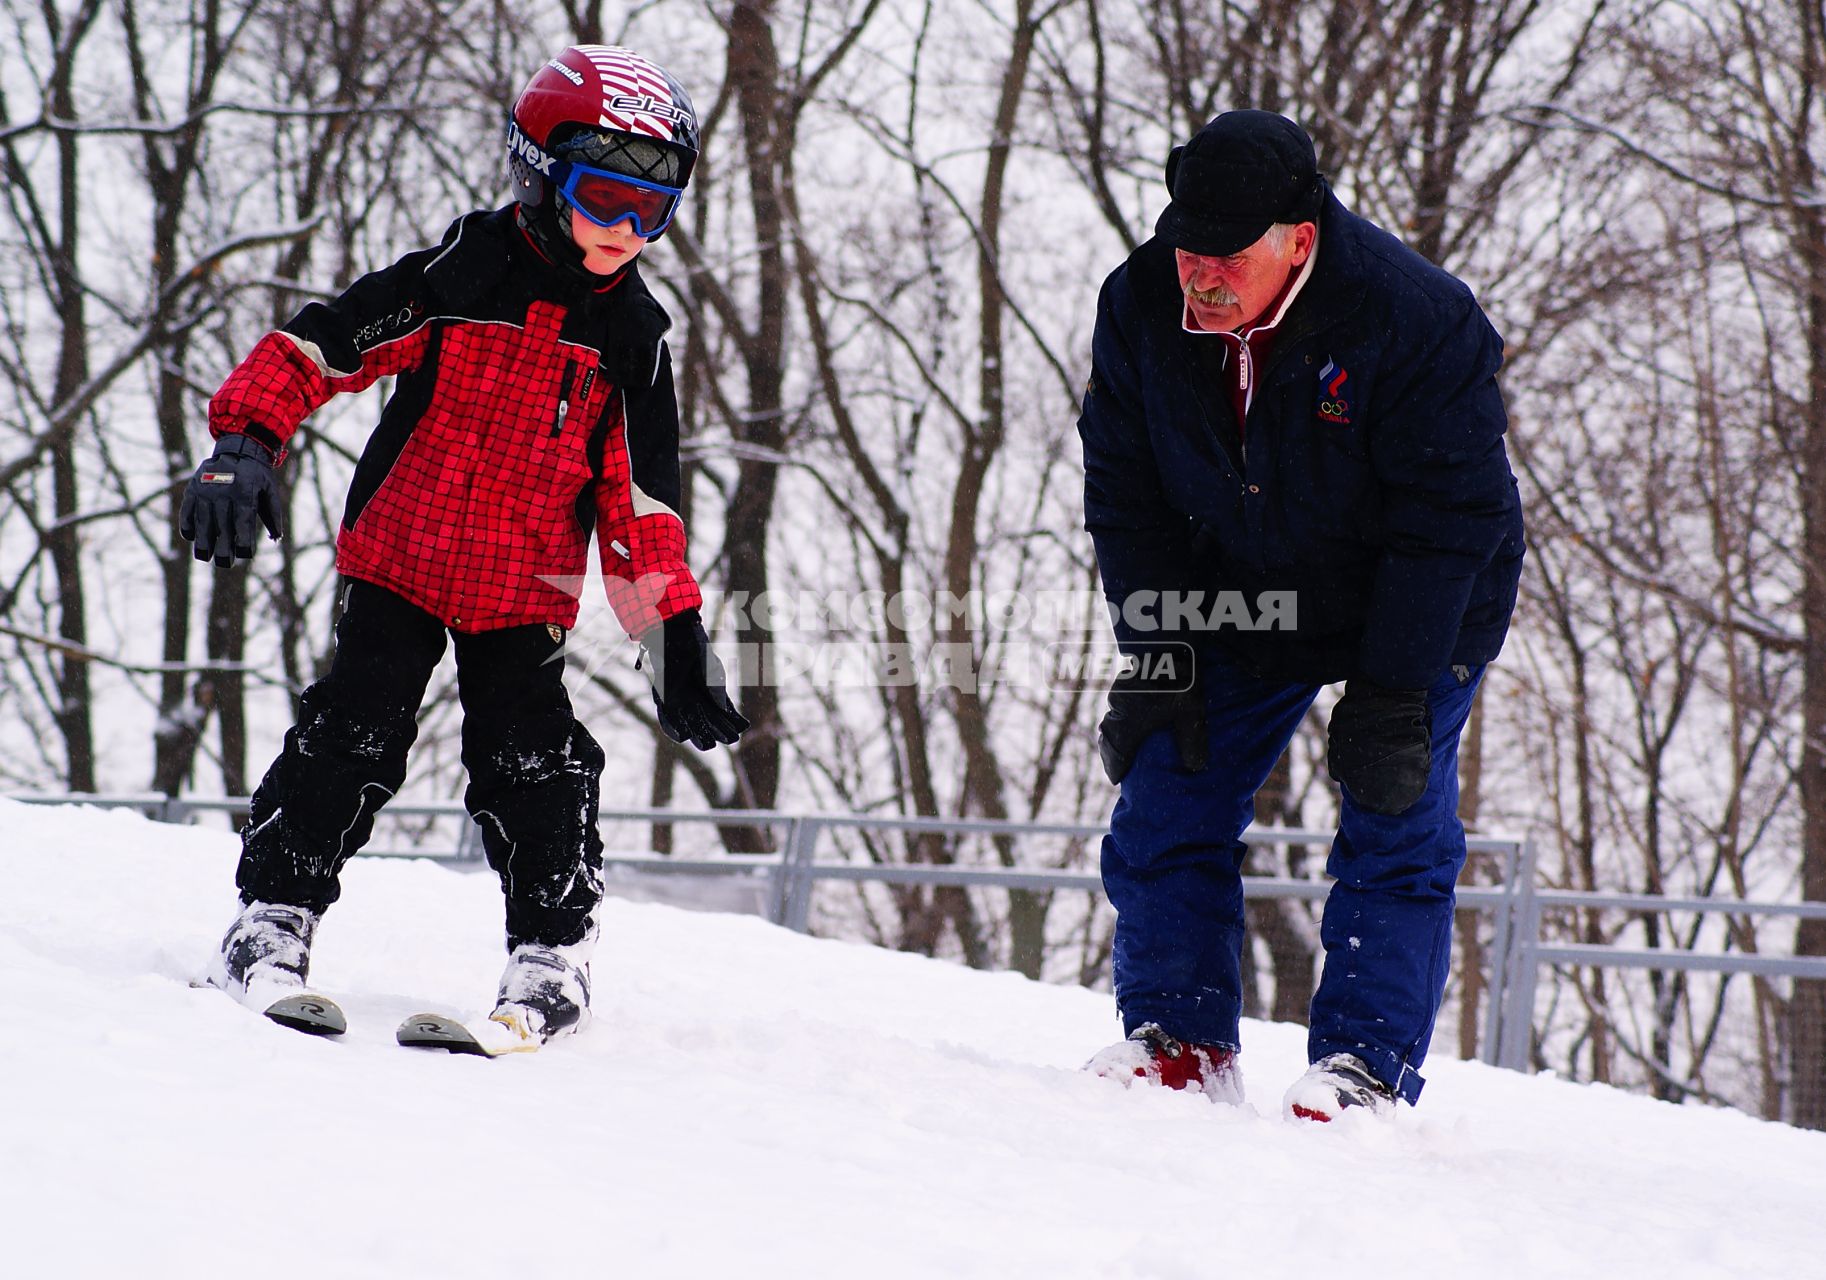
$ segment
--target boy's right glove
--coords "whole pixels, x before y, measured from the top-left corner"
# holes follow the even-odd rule
[[[726,671],[710,647],[699,609],[689,609],[675,615],[639,637],[642,654],[636,665],[645,671],[652,684],[659,725],[675,743],[689,742],[703,752],[719,744],[733,744],[751,725],[735,708],[725,689]]]
[[[231,568],[238,559],[252,560],[256,536],[256,522],[263,524],[273,541],[282,538],[282,522],[278,482],[274,473],[275,455],[266,445],[243,434],[222,435],[212,456],[201,465],[188,484],[179,512],[179,535],[193,543],[196,560],[214,560],[218,567]]]

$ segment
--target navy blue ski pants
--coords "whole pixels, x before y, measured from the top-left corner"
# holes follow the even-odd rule
[[[1117,1003],[1127,1032],[1151,1021],[1182,1040],[1238,1047],[1242,1004],[1241,955],[1245,931],[1241,834],[1251,819],[1254,798],[1321,687],[1261,680],[1209,655],[1199,665],[1208,714],[1209,766],[1196,774],[1182,768],[1169,730],[1146,740],[1123,784],[1102,851],[1102,878],[1117,915],[1112,964]],[[1433,760],[1427,791],[1410,809],[1391,817],[1365,811],[1346,795],[1327,870],[1336,880],[1325,904],[1320,932],[1326,957],[1310,1015],[1309,1058],[1352,1052],[1411,1103],[1424,1083],[1417,1071],[1425,1057],[1448,972],[1456,880],[1465,858],[1464,828],[1458,818],[1457,747],[1483,667],[1449,669],[1429,691]]]

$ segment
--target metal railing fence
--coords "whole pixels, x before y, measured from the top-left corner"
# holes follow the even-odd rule
[[[1523,837],[1475,836],[1467,838],[1469,852],[1494,854],[1500,867],[1500,884],[1458,888],[1457,907],[1489,914],[1488,1001],[1478,1056],[1487,1063],[1526,1072],[1531,1068],[1540,970],[1548,966],[1700,971],[1826,981],[1826,958],[1551,942],[1543,937],[1543,913],[1561,909],[1826,918],[1826,903],[1754,901],[1539,889],[1534,846]],[[1106,825],[885,816],[773,810],[689,811],[635,807],[601,810],[601,822],[759,829],[773,833],[777,851],[682,858],[645,851],[606,851],[604,866],[668,876],[730,876],[764,880],[768,919],[794,931],[808,932],[814,887],[823,881],[1101,893],[1101,879],[1095,872],[1048,868],[860,862],[818,857],[822,837],[839,831],[997,837],[1012,840],[1044,836],[1096,842],[1108,831]],[[136,809],[162,822],[189,822],[196,814],[245,812],[246,798],[148,795],[18,794],[9,798],[31,804],[74,804]],[[471,863],[483,860],[480,835],[461,804],[395,802],[384,811],[394,817],[453,818],[463,822],[454,848],[366,849],[363,854],[419,857]],[[1329,881],[1245,874],[1245,892],[1251,900],[1323,900]],[[1242,839],[1260,846],[1330,845],[1328,831],[1250,827]]]

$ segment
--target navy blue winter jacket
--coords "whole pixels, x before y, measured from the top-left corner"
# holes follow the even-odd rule
[[[1202,592],[1208,623],[1220,592],[1238,593],[1253,608],[1264,592],[1295,592],[1293,629],[1220,627],[1212,637],[1235,661],[1272,678],[1325,683],[1361,676],[1393,688],[1425,688],[1452,663],[1485,663],[1499,652],[1514,606],[1524,547],[1519,495],[1504,450],[1505,411],[1496,382],[1503,344],[1465,285],[1328,196],[1313,271],[1282,322],[1242,433],[1221,371],[1222,341],[1182,329],[1183,302],[1171,247],[1152,238],[1104,282],[1093,340],[1093,367],[1079,423],[1086,466],[1085,509],[1106,596],[1118,606],[1135,591]],[[1117,622],[1119,643],[1159,638]]]

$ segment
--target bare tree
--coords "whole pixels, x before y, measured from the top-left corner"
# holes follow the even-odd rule
[[[1804,899],[1826,899],[1826,495],[1826,233],[1826,207],[1818,193],[1825,141],[1819,92],[1826,79],[1826,13],[1816,0],[1790,0],[1776,4],[1731,3],[1706,11],[1650,4],[1621,36],[1640,74],[1655,89],[1637,126],[1660,122],[1670,133],[1636,134],[1581,118],[1570,123],[1608,139],[1631,159],[1711,198],[1704,205],[1722,225],[1736,224],[1739,249],[1735,282],[1754,296],[1767,352],[1753,400],[1764,416],[1746,425],[1750,439],[1766,440],[1782,461],[1798,522],[1798,537],[1788,548],[1800,602],[1798,631],[1744,610],[1741,588],[1707,599],[1681,592],[1685,606],[1715,615],[1777,651],[1798,652],[1801,680],[1798,775],[1801,812],[1800,890]],[[1805,1127],[1826,1128],[1826,983],[1796,982],[1787,1024],[1792,1119]],[[1809,921],[1797,930],[1797,953],[1826,955],[1826,924]],[[1775,237],[1783,251],[1769,256],[1757,241],[1762,234]]]
[[[28,454],[13,466],[48,455],[51,471],[53,525],[43,532],[56,581],[59,638],[69,646],[58,657],[53,715],[65,746],[65,779],[71,790],[94,791],[96,783],[89,666],[73,652],[87,648],[88,633],[85,580],[78,515],[77,438],[94,394],[91,388],[89,301],[81,264],[83,178],[74,84],[79,55],[101,12],[100,0],[83,0],[66,11],[51,4],[40,8],[44,57],[40,121],[52,132],[55,160],[47,182],[40,183],[18,154],[17,133],[7,131],[8,209],[38,261],[59,332],[49,401],[37,406],[47,422]],[[15,13],[15,30],[24,28],[23,16]]]

